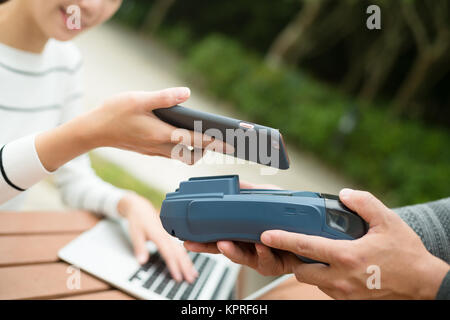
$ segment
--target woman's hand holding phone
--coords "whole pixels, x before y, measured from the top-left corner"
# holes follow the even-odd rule
[[[161,156],[171,158],[173,149],[176,145],[185,141],[202,141],[202,145],[193,147],[204,149],[209,143],[222,143],[203,138],[202,134],[185,130],[178,132],[175,141],[173,133],[176,128],[160,120],[153,114],[152,110],[169,107],[185,101],[190,97],[190,89],[183,87],[179,87],[152,92],[130,92],[120,94],[106,100],[103,105],[56,128],[40,134],[36,137],[36,149],[43,165],[49,171],[54,171],[67,162],[80,155],[98,147],[113,147],[137,152],[148,155]],[[178,157],[181,161],[191,164],[198,160],[194,155],[196,155],[188,145],[182,145],[183,154],[188,156]],[[190,137],[182,137],[187,134]]]

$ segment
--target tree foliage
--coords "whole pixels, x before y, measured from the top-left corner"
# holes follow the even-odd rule
[[[390,101],[385,107],[390,107],[405,118],[421,119],[430,123],[446,126],[450,125],[450,61],[450,0],[444,0],[360,0],[291,0],[265,1],[252,0],[224,1],[192,0],[188,1],[156,0],[143,2],[129,0],[124,3],[122,12],[135,10],[136,15],[132,22],[144,32],[155,32],[155,26],[162,28],[178,27],[188,29],[192,44],[211,33],[219,33],[232,37],[244,46],[265,56],[268,64],[274,66],[285,65],[307,71],[316,77],[338,86],[346,92],[368,102],[376,100]],[[371,4],[377,4],[381,9],[382,30],[368,30],[366,26],[366,8]]]
[[[289,143],[314,152],[333,166],[359,183],[361,188],[371,190],[390,205],[404,205],[446,197],[450,188],[450,134],[447,127],[450,123],[449,92],[449,0],[377,0],[369,1],[345,0],[211,1],[202,0],[180,1],[163,0],[143,2],[127,0],[117,18],[144,32],[154,33],[184,54],[187,74],[219,98],[231,102],[251,121],[282,129]],[[368,4],[378,4],[381,9],[381,30],[368,30],[366,26]],[[146,27],[150,16],[154,17],[158,11],[158,29]]]

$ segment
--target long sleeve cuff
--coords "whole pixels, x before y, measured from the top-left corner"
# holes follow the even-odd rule
[[[35,145],[35,141],[36,133],[11,142],[4,146],[0,150],[0,169],[1,173],[0,182],[0,187],[2,191],[2,195],[0,197],[0,203],[7,201],[21,192],[24,191],[52,173],[47,171],[42,164],[37,153]]]
[[[104,215],[110,218],[116,219],[120,219],[121,217],[119,212],[118,211],[118,205],[121,199],[125,196],[127,192],[123,190],[113,187],[112,187],[110,191],[109,193],[108,191],[108,196],[103,205],[102,212]]]

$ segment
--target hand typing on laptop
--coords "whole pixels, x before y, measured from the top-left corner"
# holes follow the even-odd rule
[[[153,241],[156,245],[168,268],[173,278],[178,282],[184,279],[190,283],[194,282],[198,274],[193,265],[183,246],[172,239],[170,235],[163,228],[157,211],[148,200],[134,193],[130,193],[123,197],[118,206],[120,214],[128,220],[130,237],[133,245],[135,255],[139,263],[143,264],[147,262],[149,258],[149,253],[146,247],[146,241]]]

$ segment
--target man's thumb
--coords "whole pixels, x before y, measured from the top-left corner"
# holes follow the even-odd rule
[[[365,221],[369,223],[371,227],[379,224],[383,223],[387,213],[389,209],[379,200],[370,193],[365,191],[359,191],[345,188],[340,191],[339,196],[341,201],[349,208],[354,211],[364,219]]]

